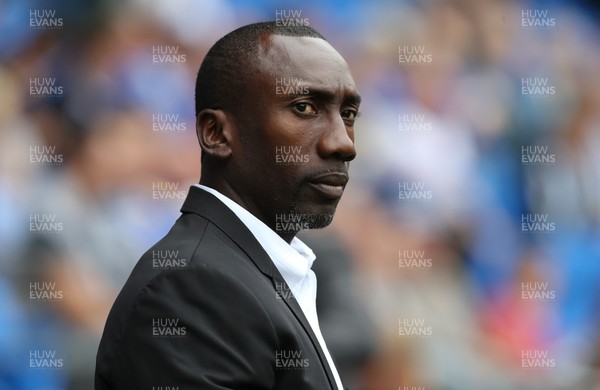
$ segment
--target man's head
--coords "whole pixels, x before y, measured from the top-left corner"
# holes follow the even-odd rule
[[[218,190],[244,207],[288,241],[301,229],[324,227],[330,223],[348,178],[347,173],[348,164],[355,156],[353,127],[360,100],[346,62],[320,34],[308,26],[278,26],[275,21],[245,26],[221,38],[209,51],[199,71],[196,86],[197,133],[202,149],[202,173],[201,182]]]

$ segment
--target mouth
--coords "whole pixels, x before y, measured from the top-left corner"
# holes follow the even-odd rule
[[[347,174],[343,173],[330,173],[322,175],[310,179],[308,184],[321,195],[327,198],[332,200],[339,199],[342,195],[344,191],[345,186],[349,179]]]

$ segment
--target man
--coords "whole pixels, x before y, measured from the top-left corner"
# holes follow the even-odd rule
[[[140,259],[110,312],[98,352],[95,384],[98,389],[342,389],[342,383],[320,332],[315,306],[316,278],[310,268],[316,256],[295,235],[299,230],[322,228],[330,223],[348,179],[348,163],[355,157],[353,125],[361,102],[346,62],[315,30],[306,26],[278,26],[273,21],[245,26],[221,38],[208,52],[198,72],[196,87],[196,129],[202,152],[201,184],[192,187],[182,208],[183,213],[170,232]]]

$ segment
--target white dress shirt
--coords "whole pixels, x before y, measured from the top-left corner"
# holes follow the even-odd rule
[[[199,184],[194,185],[214,195],[233,211],[251,232],[269,256],[283,277],[300,306],[319,342],[334,376],[338,389],[343,389],[342,382],[320,331],[316,309],[317,279],[311,268],[316,256],[309,247],[296,237],[289,244],[265,224],[248,211],[229,198],[212,188]]]

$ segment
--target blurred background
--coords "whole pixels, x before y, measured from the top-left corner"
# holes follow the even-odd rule
[[[290,19],[317,28],[348,61],[364,102],[356,126],[357,159],[352,163],[352,178],[325,239],[313,234],[305,235],[314,247],[324,247],[318,265],[320,325],[340,366],[345,384],[354,390],[600,389],[600,45],[598,4],[593,1],[396,0],[392,1],[144,0],[0,0],[0,389],[91,389],[96,350],[108,311],[139,256],[170,229],[190,185],[199,181],[200,157],[195,134],[193,97],[195,74],[209,46],[229,31],[254,21]]]

